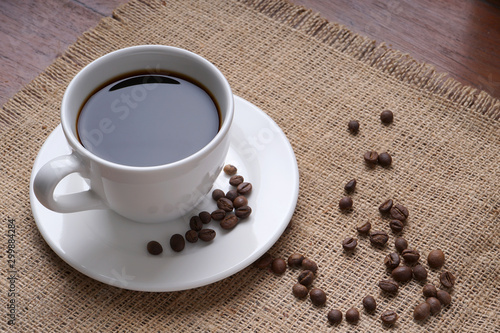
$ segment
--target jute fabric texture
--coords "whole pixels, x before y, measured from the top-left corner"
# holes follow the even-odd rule
[[[0,330],[18,332],[103,332],[108,331],[131,332],[259,332],[387,331],[410,332],[500,332],[499,238],[500,188],[500,102],[486,93],[466,87],[406,55],[354,33],[306,9],[280,0],[247,1],[225,0],[133,1],[115,10],[113,17],[103,19],[96,27],[82,35],[64,54],[2,107],[0,112],[1,178],[1,206],[2,261],[0,292],[2,306]],[[65,88],[74,75],[89,62],[111,51],[138,44],[160,44],[181,47],[202,55],[218,66],[230,82],[234,93],[257,105],[275,120],[286,134],[296,154],[300,175],[300,189],[297,208],[288,228],[269,252],[275,257],[286,258],[296,251],[316,261],[319,267],[314,286],[325,290],[328,299],[324,307],[313,306],[309,299],[298,300],[290,292],[300,270],[289,268],[282,276],[251,267],[212,285],[185,291],[166,293],[149,293],[125,290],[98,282],[71,268],[50,249],[37,230],[29,202],[29,180],[33,162],[43,142],[59,122],[59,107]],[[441,288],[437,276],[446,269],[456,276],[451,305],[423,322],[413,321],[413,308],[423,301],[422,284],[414,280],[401,285],[396,297],[381,293],[376,283],[389,276],[383,264],[384,256],[393,251],[395,235],[389,229],[389,220],[379,214],[377,207],[389,197],[406,206],[411,213],[402,234],[421,255],[420,262],[428,269],[426,257],[430,250],[441,248],[447,256],[444,268],[429,271],[428,281]],[[373,229],[389,232],[389,243],[382,249],[372,247],[368,239],[357,235],[355,226],[370,221]],[[344,312],[353,306],[361,312],[359,324],[328,325],[326,313],[335,307]],[[358,182],[352,211],[343,214],[337,207],[345,183],[354,177]],[[362,155],[368,150],[392,153],[392,167],[367,168]],[[10,238],[15,242],[16,280],[9,279],[8,247]],[[400,315],[395,327],[382,326],[379,314],[389,308]],[[362,311],[361,300],[369,294],[375,297],[379,306],[373,315]],[[358,237],[358,247],[352,255],[344,252],[340,242],[347,236]],[[394,122],[387,126],[380,123],[379,113],[387,108],[394,112]],[[361,123],[358,135],[349,134],[346,123],[353,118]],[[15,325],[8,325],[8,301],[15,299]],[[16,237],[8,237],[13,222]],[[13,280],[16,294],[8,296]]]

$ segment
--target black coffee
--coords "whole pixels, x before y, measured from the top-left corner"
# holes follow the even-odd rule
[[[205,89],[186,78],[163,74],[148,74],[141,73],[117,79],[96,90],[85,102],[78,117],[77,128],[79,139],[86,149],[104,159],[115,163],[132,166],[155,166],[174,162],[190,156],[204,147],[215,137],[220,127],[220,117],[216,102]]]

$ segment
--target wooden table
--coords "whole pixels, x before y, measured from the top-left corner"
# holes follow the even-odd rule
[[[447,72],[452,77],[463,83],[486,91],[500,99],[500,0],[448,0],[444,1],[426,0],[365,0],[361,1],[343,0],[291,0],[295,3],[317,11],[326,19],[345,25],[353,31],[371,38],[411,55],[416,59],[434,65],[439,72]],[[94,26],[103,17],[112,15],[112,9],[128,0],[0,0],[0,105],[5,102],[27,83],[34,78],[85,31]]]

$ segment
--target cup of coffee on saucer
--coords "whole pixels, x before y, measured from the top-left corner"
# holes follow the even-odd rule
[[[189,51],[173,47],[157,45],[144,45],[126,48],[104,55],[83,68],[72,80],[65,91],[61,106],[61,123],[64,135],[71,149],[71,154],[57,157],[43,165],[34,176],[33,191],[39,202],[54,212],[69,213],[108,208],[131,220],[147,223],[160,223],[176,219],[193,209],[209,191],[222,169],[229,147],[229,130],[233,121],[234,103],[231,88],[222,73],[209,61]],[[53,192],[64,177],[76,172],[86,179],[90,189],[81,192],[59,195]]]

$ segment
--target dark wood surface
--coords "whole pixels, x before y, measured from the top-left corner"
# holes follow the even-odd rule
[[[361,1],[343,0],[291,0],[295,3],[318,12],[327,19],[344,25],[353,31],[371,38],[411,55],[416,59],[434,65],[439,72],[446,72],[462,83],[484,90],[500,99],[500,0],[365,0]],[[34,78],[85,31],[96,25],[101,18],[111,15],[113,9],[127,0],[0,0],[0,105],[7,101],[24,85]]]

